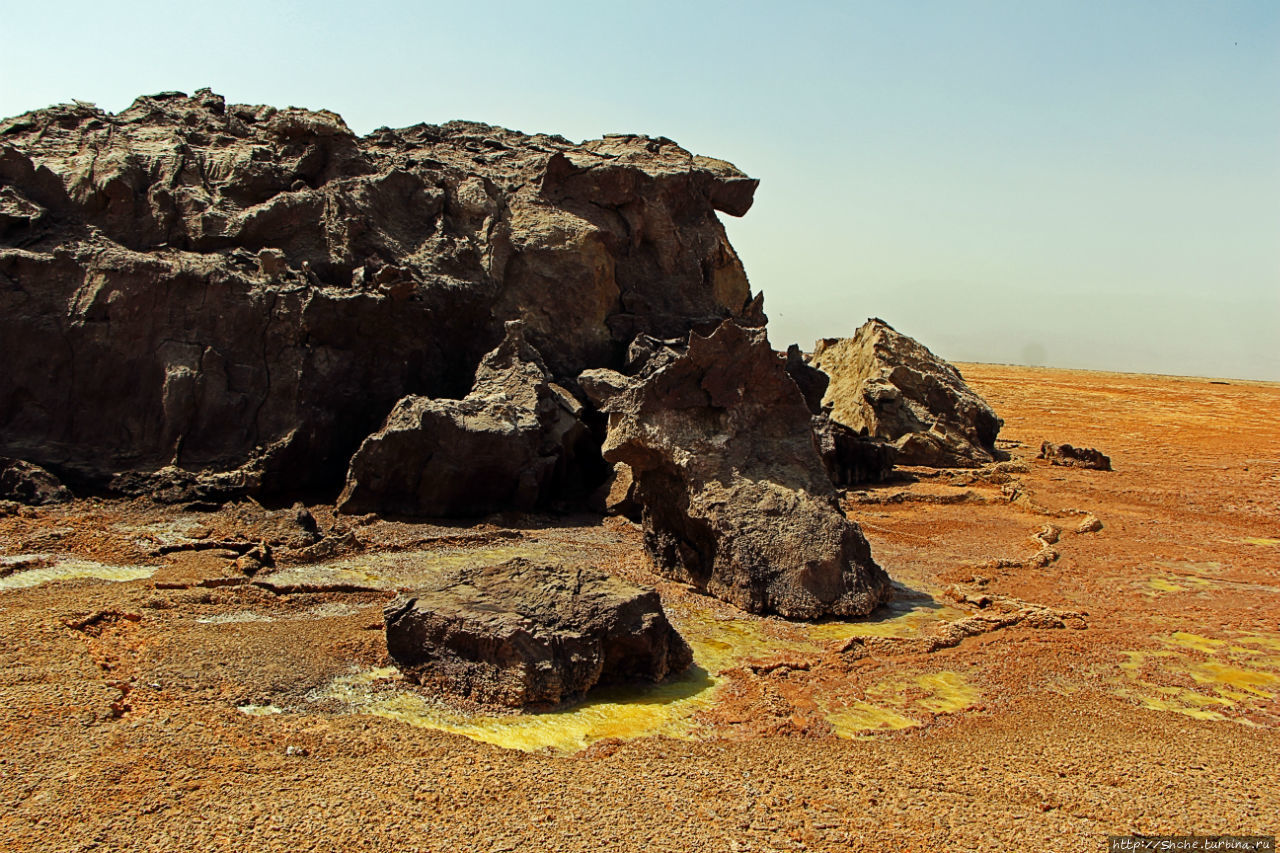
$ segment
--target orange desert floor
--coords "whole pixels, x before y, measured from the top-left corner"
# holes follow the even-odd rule
[[[254,535],[255,504],[201,514],[148,503],[82,500],[60,507],[12,510],[0,525],[0,850],[395,851],[1104,850],[1107,834],[1278,834],[1280,821],[1280,384],[962,364],[964,375],[1006,420],[1000,443],[1011,459],[979,471],[909,470],[900,481],[846,494],[845,506],[896,583],[897,600],[866,620],[805,625],[751,617],[652,574],[635,525],[617,518],[498,517],[470,527],[337,517],[323,505],[310,508],[333,544],[248,580],[217,542]],[[405,683],[386,657],[380,610],[396,590],[445,567],[525,555],[592,564],[658,588],[673,622],[695,648],[695,669],[658,688],[597,692],[583,705],[542,714],[508,715],[447,705]],[[1113,472],[1054,467],[1035,457],[1042,440],[1094,447],[1112,456]]]

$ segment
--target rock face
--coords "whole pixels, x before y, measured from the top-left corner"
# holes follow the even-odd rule
[[[72,499],[71,493],[53,474],[38,466],[23,460],[0,456],[0,499],[10,500],[29,505],[41,505],[66,502]]]
[[[574,569],[514,559],[503,564],[449,573],[432,586],[397,598],[384,609],[388,651],[411,680],[452,695],[507,706],[552,705],[579,698],[596,685],[632,682],[656,682],[686,669],[692,662],[691,650],[667,620],[655,590],[636,587],[592,570]]]
[[[431,516],[478,516],[505,510],[529,511],[573,490],[568,481],[576,478],[582,485],[581,466],[599,458],[587,428],[578,417],[583,407],[569,392],[552,382],[540,355],[525,341],[521,321],[509,321],[502,345],[482,358],[471,393],[460,401],[411,396],[398,401],[381,430],[367,437],[353,457],[338,509],[350,513],[379,512]]]
[[[1039,451],[1038,458],[1045,459],[1053,465],[1084,468],[1088,469],[1108,471],[1112,470],[1110,458],[1096,449],[1090,448],[1080,448],[1067,444],[1055,445],[1045,440]]]
[[[966,385],[958,371],[916,341],[897,332],[879,319],[870,319],[850,338],[818,341],[810,362],[832,378],[823,401],[832,408],[831,418],[860,432],[895,443],[900,464],[939,467],[976,467],[996,459],[995,440],[1002,423],[990,406]]]
[[[898,454],[896,447],[888,442],[859,433],[839,422],[832,420],[827,411],[812,417],[812,425],[815,444],[828,475],[835,486],[845,488],[861,484],[883,482],[891,476]]]
[[[659,368],[632,379],[615,375],[611,382],[598,371],[582,383],[595,389],[616,389],[602,404],[610,419],[603,455],[607,461],[629,465],[642,514],[645,542],[662,572],[749,611],[799,618],[866,614],[889,595],[889,579],[873,560],[861,531],[844,517],[813,441],[809,408],[761,329],[748,329],[728,320],[708,337],[692,334],[685,354],[663,360]]]
[[[359,138],[332,112],[228,104],[207,89],[190,98],[176,92],[141,98],[115,115],[82,103],[52,107],[0,122],[0,365],[0,452],[48,466],[61,475],[104,484],[123,471],[154,472],[169,466],[198,475],[217,489],[225,473],[243,490],[273,492],[340,485],[351,454],[403,397],[456,398],[468,392],[480,357],[500,343],[506,320],[523,319],[529,341],[555,376],[571,376],[590,366],[619,367],[637,333],[666,339],[747,311],[750,294],[745,274],[714,212],[744,214],[757,183],[723,161],[693,155],[666,139],[621,135],[583,143],[464,122],[380,130]]]

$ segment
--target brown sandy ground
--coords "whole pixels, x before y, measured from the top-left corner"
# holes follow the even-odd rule
[[[174,536],[209,540],[244,534],[244,513],[191,514],[145,504],[86,501],[0,517],[0,555],[49,554],[63,567],[132,580],[70,579],[20,586],[42,563],[0,563],[0,850],[649,850],[1102,850],[1107,833],[1280,833],[1280,385],[964,364],[964,375],[1004,418],[1009,463],[982,471],[929,474],[849,495],[846,503],[914,612],[853,627],[807,629],[746,617],[651,575],[634,527],[612,519],[504,519],[464,529],[357,518],[334,559],[361,560],[370,583],[351,581],[359,571],[282,563],[278,577],[311,577],[314,591],[276,591],[244,581],[227,550],[155,553]],[[407,571],[397,560],[480,558],[520,547],[591,563],[658,586],[679,628],[697,634],[705,685],[694,698],[647,707],[674,720],[647,729],[674,735],[627,739],[630,716],[584,750],[516,751],[408,723],[325,688],[370,671],[365,694],[422,702],[387,678],[379,608],[391,595],[373,576]],[[1044,439],[1099,448],[1113,457],[1113,473],[1053,467],[1033,457]],[[1103,523],[1099,531],[1075,533],[1088,512]],[[315,506],[322,529],[344,523]]]

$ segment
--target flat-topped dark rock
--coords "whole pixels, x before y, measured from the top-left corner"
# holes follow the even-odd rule
[[[686,669],[692,663],[692,651],[667,620],[656,591],[632,585],[594,570],[541,563],[517,558],[498,565],[458,570],[389,603],[384,611],[388,651],[410,680],[448,695],[510,707],[555,705],[580,698],[596,685],[657,682]]]

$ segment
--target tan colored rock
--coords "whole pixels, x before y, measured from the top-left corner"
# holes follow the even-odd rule
[[[990,406],[965,384],[960,372],[911,338],[901,334],[880,319],[870,319],[850,338],[820,340],[815,346],[810,363],[831,377],[822,403],[831,407],[831,418],[858,431],[895,443],[899,464],[939,467],[976,467],[996,459],[995,440],[1002,423]]]

